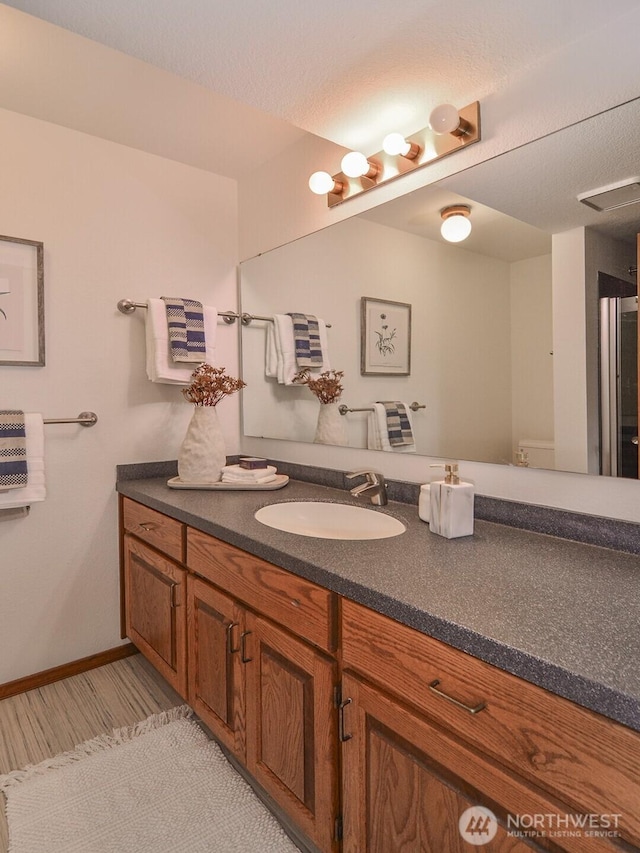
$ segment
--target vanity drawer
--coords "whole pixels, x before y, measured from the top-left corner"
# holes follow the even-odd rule
[[[343,663],[345,668],[356,670],[416,708],[475,747],[562,800],[577,814],[620,815],[620,830],[623,837],[635,844],[640,844],[640,734],[425,635],[345,599],[342,608]],[[464,706],[449,701],[442,693]]]
[[[333,593],[233,546],[224,543],[206,534],[188,527],[187,534],[187,564],[190,569],[256,610],[322,649],[332,652],[335,648],[336,599]]]
[[[123,523],[124,529],[179,562],[183,562],[184,553],[185,525],[178,521],[125,497],[123,501]]]

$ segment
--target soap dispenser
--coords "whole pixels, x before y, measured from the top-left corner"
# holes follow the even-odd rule
[[[458,463],[448,463],[446,464],[434,464],[429,467],[444,467],[445,471],[444,480],[432,482],[430,486],[430,530],[448,539],[472,535],[474,528],[474,487],[471,483],[460,482],[458,471]]]

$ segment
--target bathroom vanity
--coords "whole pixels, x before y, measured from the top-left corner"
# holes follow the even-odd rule
[[[486,851],[589,851],[640,850],[640,677],[639,673],[640,557],[477,520],[475,536],[451,541],[433,535],[417,515],[417,507],[393,502],[378,511],[397,517],[408,528],[402,535],[384,540],[338,541],[286,534],[260,524],[253,515],[261,506],[286,500],[356,502],[346,491],[294,480],[281,492],[211,492],[170,490],[165,477],[120,481],[124,632],[186,700],[310,850],[379,853],[432,850],[461,853],[470,847],[457,825],[477,840],[487,832]],[[491,810],[499,822],[464,813],[478,804]]]

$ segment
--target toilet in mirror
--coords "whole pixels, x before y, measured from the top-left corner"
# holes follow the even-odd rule
[[[640,98],[613,109],[241,263],[240,272],[242,311],[265,317],[297,311],[322,318],[328,326],[325,365],[343,372],[341,401],[348,446],[371,449],[371,410],[378,401],[403,401],[410,413],[413,445],[403,450],[428,456],[634,478],[638,477],[637,260],[640,225]],[[242,329],[243,376],[248,386],[242,397],[244,435],[313,442],[319,402],[305,385],[283,384],[264,370],[269,320],[255,320]],[[374,333],[361,308],[365,304],[409,306],[393,315],[394,330],[409,339],[408,370],[365,370],[366,335]],[[441,236],[442,211],[453,206],[466,206],[472,232],[461,242],[450,243]]]

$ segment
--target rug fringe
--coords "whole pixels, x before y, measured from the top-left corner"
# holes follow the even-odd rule
[[[0,792],[7,793],[12,787],[30,779],[44,774],[51,769],[57,769],[74,763],[92,755],[123,744],[172,722],[184,719],[190,719],[194,717],[194,712],[189,706],[185,704],[151,716],[131,726],[112,730],[111,734],[105,733],[78,745],[73,749],[44,760],[37,764],[27,766],[20,770],[11,771],[7,774],[0,776]]]

